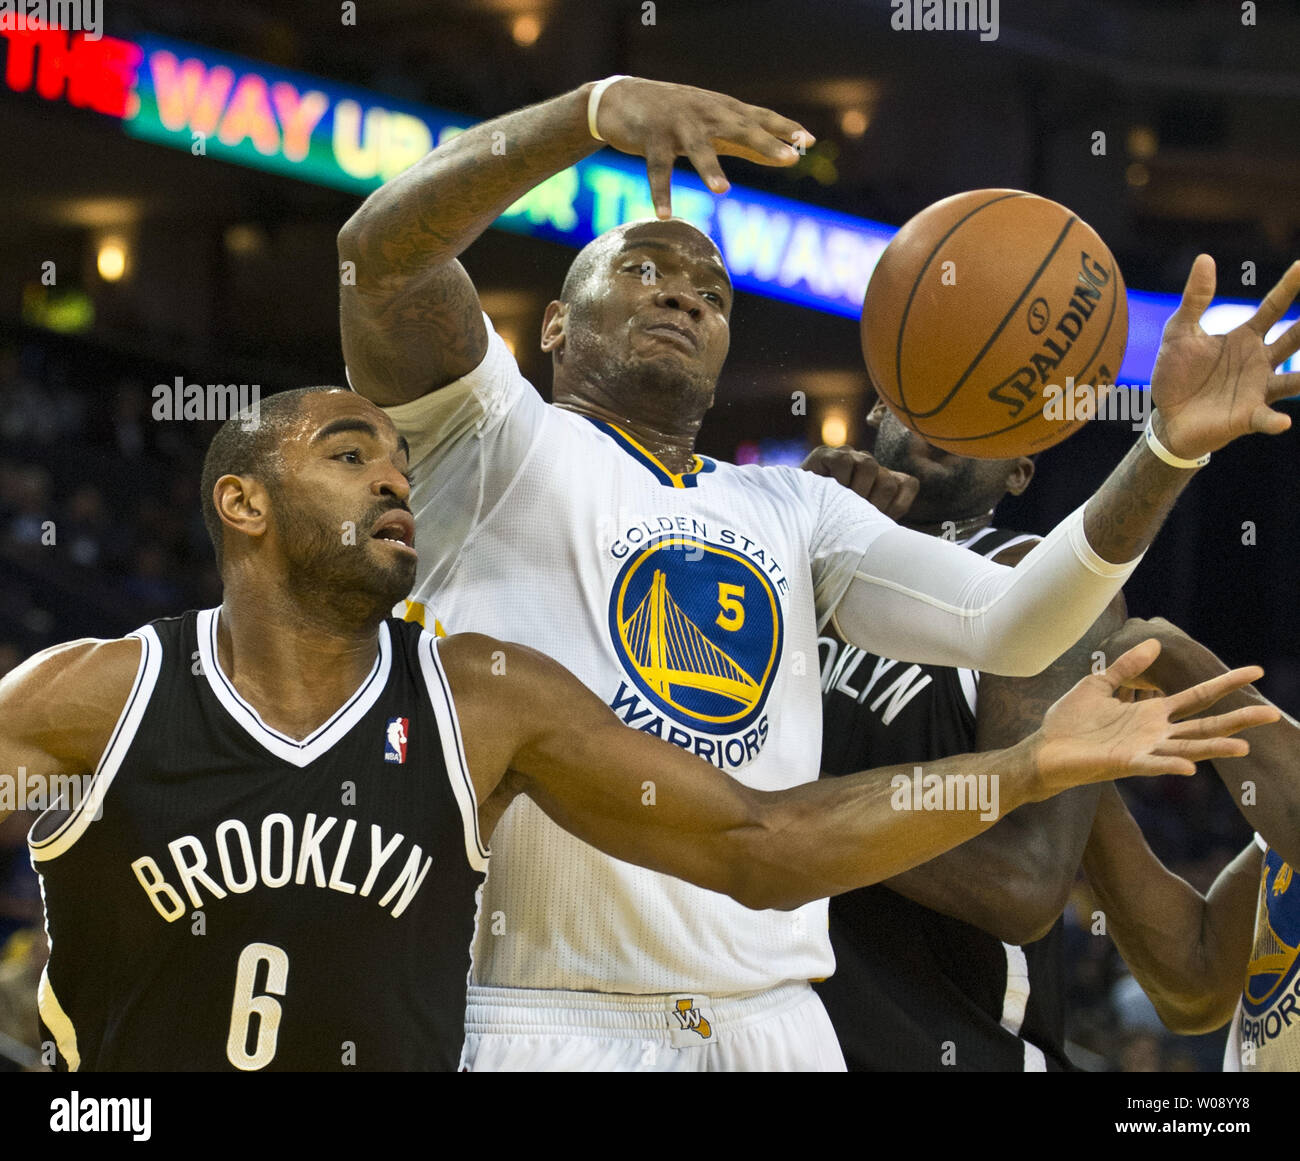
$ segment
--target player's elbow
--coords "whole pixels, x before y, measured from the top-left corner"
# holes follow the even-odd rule
[[[1004,637],[992,641],[986,652],[989,656],[979,659],[973,667],[980,671],[1002,677],[1023,678],[1038,676],[1050,666],[1068,646],[1059,649],[1035,639],[1013,641]]]
[[[1172,1032],[1178,1035],[1188,1036],[1208,1034],[1222,1028],[1234,1015],[1239,994],[1238,988],[1219,990],[1207,993],[1188,993],[1176,996],[1149,995],[1161,1022]]]
[[[815,888],[810,889],[796,881],[797,877],[792,872],[786,879],[779,871],[775,872],[770,867],[759,871],[752,870],[737,874],[725,893],[750,910],[761,911],[769,910],[792,911],[816,899],[825,897],[829,892]]]
[[[367,286],[387,271],[387,264],[376,256],[381,252],[377,244],[382,238],[382,226],[368,203],[363,203],[345,223],[338,233],[336,239],[337,250],[340,263],[349,262],[353,264],[343,285]]]
[[[363,228],[361,218],[362,211],[358,209],[345,223],[337,235],[336,242],[338,255],[341,261],[355,260],[360,251],[361,234]]]
[[[1061,914],[1062,907],[1055,906],[1030,890],[1010,900],[996,913],[985,927],[989,934],[1005,943],[1021,946],[1033,943],[1045,937]]]
[[[1062,914],[1068,901],[1072,880],[1062,877],[1059,861],[1048,867],[1032,868],[1017,878],[1004,914],[1003,933],[997,936],[1005,942],[1021,945],[1033,943],[1046,936]]]

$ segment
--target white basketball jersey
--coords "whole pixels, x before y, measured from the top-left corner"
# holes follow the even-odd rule
[[[570,669],[628,725],[683,747],[753,788],[782,789],[818,778],[821,731],[817,632],[843,594],[864,551],[893,522],[835,482],[793,469],[738,467],[696,456],[691,470],[675,476],[620,429],[543,403],[489,323],[489,350],[479,368],[445,389],[387,411],[410,443],[420,571],[414,599],[436,614],[448,633],[477,632],[535,647]],[[635,993],[694,991],[723,996],[832,972],[825,900],[792,912],[752,911],[724,896],[608,857],[554,825],[532,802],[520,796],[498,825],[480,915],[472,980],[480,985]],[[643,802],[653,810],[654,787],[646,786]]]
[[[1224,1062],[1224,1071],[1300,1071],[1300,884],[1294,883],[1292,868],[1256,834],[1255,841],[1264,850],[1253,946],[1241,997],[1229,1029]]]

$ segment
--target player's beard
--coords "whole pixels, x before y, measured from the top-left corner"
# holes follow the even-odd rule
[[[958,459],[941,465],[931,460],[914,456],[911,444],[911,433],[899,423],[885,421],[878,428],[873,454],[878,463],[889,470],[915,475],[920,482],[918,494],[903,520],[908,524],[929,524],[947,520],[958,521],[986,513],[993,508],[1005,489],[992,494],[980,475],[980,462],[969,458]]]
[[[375,547],[370,532],[378,518],[398,504],[380,503],[354,522],[332,521],[317,509],[298,501],[281,488],[272,488],[276,519],[284,548],[287,579],[296,598],[303,599],[351,624],[366,624],[381,621],[414,586],[417,560],[411,555],[393,553],[381,546]]]

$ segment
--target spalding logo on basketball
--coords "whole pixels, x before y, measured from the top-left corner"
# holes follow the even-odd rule
[[[936,202],[904,225],[881,256],[868,286],[861,325],[863,350],[872,384],[901,422],[938,448],[973,458],[998,459],[1033,454],[1061,442],[1087,421],[1088,408],[1044,408],[1048,400],[1081,399],[1081,384],[1098,389],[1097,400],[1115,383],[1128,338],[1125,282],[1111,254],[1096,232],[1064,206],[1019,190],[972,191]]]

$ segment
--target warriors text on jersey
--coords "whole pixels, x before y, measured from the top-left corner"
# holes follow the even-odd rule
[[[76,810],[51,810],[36,823],[28,842],[42,885],[52,952],[39,991],[41,1018],[65,1068],[95,1070],[454,1070],[459,1059],[475,897],[486,862],[454,707],[433,637],[414,625],[389,620],[379,627],[379,655],[367,680],[327,723],[300,742],[267,727],[222,672],[216,660],[217,609],[156,622],[136,632],[143,651],[137,677],[86,799]]]
[[[751,786],[776,790],[816,779],[821,720],[816,633],[842,596],[864,551],[892,522],[835,482],[791,469],[739,467],[696,457],[690,471],[673,475],[622,430],[543,403],[486,319],[490,347],[481,365],[456,383],[387,412],[410,443],[421,572],[413,599],[434,611],[450,633],[479,632],[531,646],[554,657],[606,702],[623,722],[685,748]],[[638,993],[687,992],[727,995],[825,975],[832,969],[824,900],[790,912],[752,911],[724,896],[605,856],[553,824],[530,800],[518,799],[499,823],[474,957],[474,983],[507,987]]]
[[[1229,1029],[1224,1064],[1224,1071],[1300,1071],[1300,884],[1293,883],[1293,869],[1256,834],[1256,843],[1264,850],[1253,945],[1242,994]]]
[[[1023,948],[1004,943],[980,929],[913,902],[882,884],[839,895],[830,902],[831,936],[837,964],[834,976],[817,986],[837,1032],[850,1070],[971,1071],[1060,1069],[1065,1067],[1061,920],[1045,938]],[[836,776],[885,765],[919,763],[974,750],[978,674],[969,670],[903,663],[869,654],[830,635],[821,638],[824,720],[823,771]],[[985,528],[962,544],[989,557],[1032,537]]]

